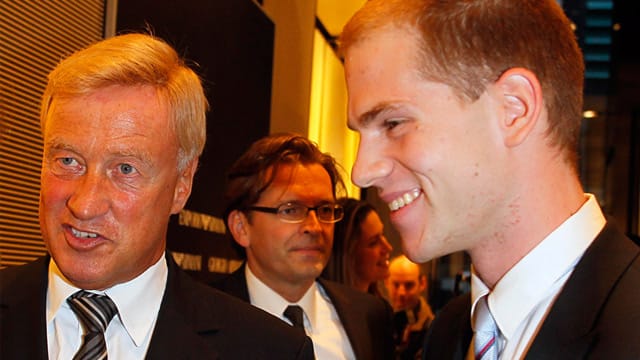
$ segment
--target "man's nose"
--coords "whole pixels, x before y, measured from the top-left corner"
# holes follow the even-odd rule
[[[107,212],[109,207],[108,194],[108,180],[103,176],[94,171],[88,171],[84,175],[77,180],[73,191],[67,202],[67,206],[74,216],[79,219],[84,220],[94,218]]]
[[[353,166],[351,176],[353,183],[362,188],[365,188],[375,186],[379,179],[386,177],[390,172],[392,168],[391,164],[381,153],[377,148],[378,145],[374,143],[374,141],[362,136],[361,136],[358,148],[356,160]]]
[[[316,210],[312,209],[310,209],[307,214],[307,215],[302,224],[305,232],[318,232],[322,231],[322,227],[320,222],[317,216]]]

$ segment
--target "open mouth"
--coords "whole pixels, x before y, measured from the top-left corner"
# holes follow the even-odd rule
[[[99,237],[98,236],[98,234],[90,232],[86,232],[78,230],[72,227],[70,229],[73,236],[80,238],[87,238],[91,239]]]

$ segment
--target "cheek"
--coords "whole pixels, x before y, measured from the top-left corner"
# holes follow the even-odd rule
[[[114,216],[123,222],[128,222],[139,221],[145,217],[147,222],[160,222],[165,219],[159,212],[166,207],[143,196],[136,195],[129,193],[113,193],[109,195],[110,199],[110,205]],[[136,226],[136,228],[140,228],[140,226]]]
[[[109,211],[103,219],[107,223],[120,230],[113,230],[118,232],[121,236],[129,239],[129,246],[133,248],[139,248],[152,247],[163,242],[166,237],[167,226],[167,222],[170,216],[168,207],[155,202],[148,197],[129,194],[118,193],[120,194],[112,194],[109,205]],[[148,241],[142,241],[142,239],[148,239]]]
[[[280,249],[285,249],[290,239],[295,238],[295,234],[297,233],[297,228],[290,226],[282,226],[282,224],[270,222],[254,222],[253,226],[250,227],[249,238],[250,246],[253,252],[259,256],[265,256],[269,254],[275,253],[280,251]]]
[[[323,236],[330,249],[333,243],[334,225],[323,226]]]
[[[446,131],[440,131],[445,135],[439,136],[431,135],[440,130],[432,129],[428,131],[424,129],[416,129],[410,139],[405,142],[400,148],[396,149],[398,154],[404,154],[404,159],[418,169],[420,169],[424,172],[429,172],[435,166],[443,161],[446,163],[452,154],[452,151],[459,148],[459,143],[455,142]]]
[[[41,182],[40,201],[43,206],[46,206],[45,210],[60,203],[64,203],[71,193],[73,188],[73,185],[66,181],[59,181],[53,176],[49,176],[43,175]]]
[[[373,249],[365,248],[361,248],[356,251],[356,254],[360,268],[366,271],[371,271],[375,265],[377,259],[377,255]]]

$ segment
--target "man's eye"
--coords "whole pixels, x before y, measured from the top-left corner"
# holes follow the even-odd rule
[[[400,125],[401,121],[396,119],[388,119],[383,122],[383,126],[388,130],[392,130],[399,125]]]
[[[415,284],[413,283],[409,283],[405,284],[405,289],[408,290],[412,290],[415,286]]]
[[[302,212],[302,208],[300,206],[292,205],[291,206],[287,206],[281,207],[280,211],[285,215],[296,215]]]
[[[319,216],[332,216],[334,210],[332,206],[319,206],[316,211]]]
[[[64,157],[60,159],[60,163],[63,165],[68,166],[70,166],[74,165],[75,161],[75,159],[71,157]]]
[[[132,165],[128,164],[120,164],[119,167],[121,173],[127,175],[131,174],[135,172],[135,168]]]

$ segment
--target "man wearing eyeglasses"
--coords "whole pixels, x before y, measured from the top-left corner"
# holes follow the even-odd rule
[[[313,340],[315,355],[317,359],[389,359],[393,353],[390,307],[378,298],[349,288],[340,284],[318,279],[330,256],[332,247],[334,223],[343,219],[343,208],[335,202],[337,189],[345,189],[333,157],[323,153],[308,139],[294,134],[276,134],[258,140],[233,164],[227,176],[225,219],[229,230],[246,255],[246,263],[228,277],[212,285],[244,300],[305,331]]]

